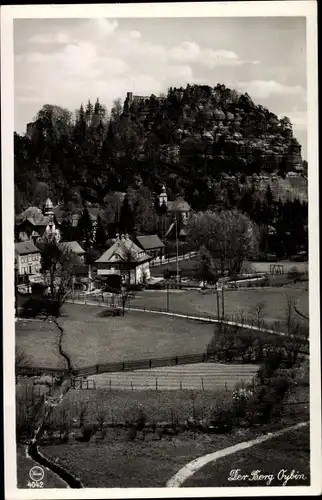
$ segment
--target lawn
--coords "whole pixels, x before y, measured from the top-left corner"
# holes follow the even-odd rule
[[[40,465],[36,462],[35,462],[30,458],[26,456],[26,452],[24,447],[19,446],[17,450],[17,487],[23,489],[28,488],[28,483],[31,482],[29,475],[31,468]],[[44,488],[68,488],[67,484],[62,480],[55,474],[47,469],[43,468],[44,472],[43,485]]]
[[[146,359],[200,353],[204,352],[213,334],[213,325],[200,323],[180,318],[161,315],[157,317],[153,313],[127,312],[124,317],[100,317],[103,309],[97,306],[82,306],[74,304],[65,304],[63,314],[59,321],[64,329],[63,349],[67,352],[71,359],[74,368],[84,367],[102,363],[140,359]],[[18,321],[16,325],[16,337],[17,345],[23,349],[32,366],[47,367],[64,367],[64,361],[58,352],[58,329],[53,323],[41,321]]]
[[[285,319],[287,298],[290,294],[295,299],[301,312],[308,315],[308,297],[307,284],[302,283],[281,288],[273,288],[233,290],[227,290],[224,294],[225,316],[238,319],[242,313],[249,320],[254,319],[255,308],[256,304],[262,302],[264,306],[263,315],[266,322],[272,324],[277,321],[281,321]],[[197,290],[169,290],[169,310],[189,314],[201,314],[217,316],[217,305],[216,294],[209,290],[204,292]],[[152,308],[159,308],[166,309],[167,305],[167,290],[147,290],[136,294],[135,297],[130,299],[130,306]],[[220,310],[221,308],[221,293],[220,295]]]
[[[182,487],[210,487],[255,486],[259,487],[268,486],[283,486],[283,482],[282,478],[278,479],[278,475],[282,468],[286,470],[285,474],[290,474],[293,469],[296,474],[302,474],[306,477],[296,480],[289,480],[286,486],[306,486],[310,484],[310,439],[309,426],[307,426],[254,446],[250,449],[241,451],[234,454],[217,460],[206,465],[185,482]],[[250,476],[242,480],[228,480],[233,469],[240,469],[239,474]],[[273,475],[272,479],[252,480],[252,471],[260,471],[259,474],[266,475]]]
[[[30,366],[36,367],[59,368],[66,368],[66,363],[60,354],[58,348],[59,330],[52,322],[39,320],[20,320],[15,323],[16,340],[16,344],[26,356],[26,360]]]

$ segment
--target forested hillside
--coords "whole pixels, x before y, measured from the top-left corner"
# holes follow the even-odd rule
[[[235,206],[249,186],[249,177],[258,174],[283,178],[290,171],[302,172],[301,147],[293,135],[291,122],[285,117],[280,119],[266,108],[255,104],[247,94],[240,94],[221,85],[214,87],[189,85],[184,89],[170,88],[165,96],[138,99],[129,94],[123,104],[117,101],[109,114],[99,100],[94,105],[89,102],[74,113],[56,106],[45,105],[38,113],[26,136],[15,135],[15,208],[17,213],[31,204],[40,205],[48,195],[65,205],[82,206],[84,201],[103,206],[104,197],[111,191],[125,191],[145,186],[152,192],[158,191],[164,182],[171,196],[183,196],[195,210],[225,205]],[[282,197],[272,189],[275,199]]]

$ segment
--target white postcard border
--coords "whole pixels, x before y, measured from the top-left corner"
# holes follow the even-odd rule
[[[5,472],[6,496],[7,500],[24,499],[105,498],[144,498],[236,496],[268,496],[311,495],[321,493],[321,393],[320,364],[319,236],[318,111],[317,54],[317,16],[316,1],[258,1],[257,2],[201,3],[174,3],[94,5],[61,5],[7,6],[1,8],[1,86],[2,162],[3,298],[4,334],[3,338],[4,358],[4,416]],[[125,488],[104,488],[76,490],[72,489],[58,489],[26,490],[16,488],[15,396],[14,355],[14,235],[13,142],[14,120],[13,29],[13,18],[83,18],[106,17],[112,18],[157,17],[212,17],[222,17],[260,17],[285,16],[292,17],[305,16],[307,20],[308,139],[309,195],[309,298],[311,349],[312,355],[310,359],[311,435],[311,472],[312,482],[310,487],[282,487],[180,488]]]

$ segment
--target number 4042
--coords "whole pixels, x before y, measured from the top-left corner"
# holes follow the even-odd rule
[[[30,488],[43,488],[43,482],[41,481],[38,482],[34,481],[28,481],[27,486]]]

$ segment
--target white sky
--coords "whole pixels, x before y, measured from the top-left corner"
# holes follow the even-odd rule
[[[124,99],[128,90],[140,95],[158,94],[166,91],[169,86],[184,86],[188,83],[200,83],[212,86],[221,83],[250,95],[256,103],[264,105],[279,116],[288,116],[292,122],[295,135],[303,147],[303,158],[307,157],[306,74],[306,40],[305,17],[284,17],[218,18],[190,18],[76,19],[15,19],[14,24],[15,68],[15,130],[19,133],[24,133],[28,122],[33,120],[38,110],[45,104],[54,104],[66,107],[73,111],[90,98],[94,102],[97,98],[110,109],[115,98]]]

